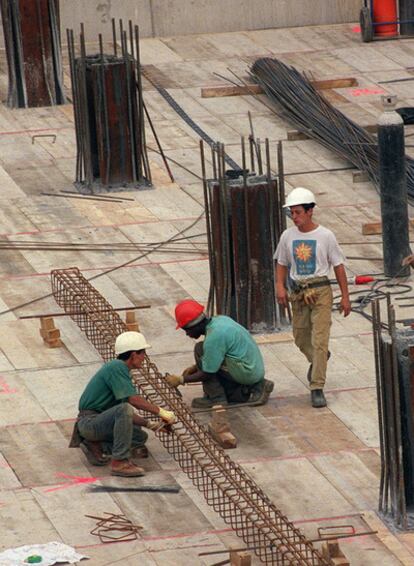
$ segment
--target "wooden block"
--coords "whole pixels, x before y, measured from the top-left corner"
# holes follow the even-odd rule
[[[264,92],[261,86],[253,83],[248,85],[238,86],[223,86],[225,85],[201,88],[201,98],[207,98],[233,96],[256,94],[263,94]],[[352,77],[350,78],[346,78],[311,81],[311,84],[318,90],[324,90],[350,87],[358,85],[358,80]]]
[[[340,566],[350,566],[350,563],[346,557],[341,550],[339,544],[337,540],[327,541],[322,544],[322,554],[325,559],[330,560],[331,565]]]
[[[213,409],[212,418],[209,424],[209,430],[211,435],[218,444],[222,447],[226,449],[231,449],[237,447],[237,440],[235,436],[231,433],[227,418],[226,410],[221,406],[214,406]]]
[[[40,334],[45,341],[51,340],[55,340],[59,338],[60,338],[60,330],[56,328],[52,330],[48,330],[40,329]]]
[[[41,317],[40,319],[41,329],[46,330],[51,330],[55,329],[54,319],[51,317]]]
[[[304,133],[297,130],[292,130],[287,132],[287,140],[290,141],[294,141],[305,140],[310,139],[308,135]]]
[[[139,325],[137,320],[136,319],[136,314],[134,310],[129,310],[131,311],[126,311],[126,324],[128,331],[132,331],[139,332]]]
[[[378,130],[378,125],[376,124],[369,124],[371,125],[366,125],[362,127],[369,133],[373,134],[377,134]]]
[[[365,235],[377,235],[382,233],[382,223],[380,222],[374,222],[372,223],[364,223],[362,226],[362,234]],[[414,219],[410,219],[409,222],[409,227],[410,229],[414,228]]]
[[[241,551],[230,551],[230,566],[251,566],[252,562],[252,559],[251,554],[245,551],[239,552]]]
[[[365,171],[356,171],[355,173],[354,171],[352,175],[353,179],[353,183],[355,183],[366,182],[370,180],[368,173]]]

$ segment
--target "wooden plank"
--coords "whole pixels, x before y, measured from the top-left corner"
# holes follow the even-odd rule
[[[237,86],[228,86],[226,85],[210,87],[205,87],[201,89],[201,98],[211,98],[229,96],[236,96],[254,94],[264,94],[264,91],[260,85],[254,84],[247,84],[249,85]],[[349,78],[343,78],[311,81],[311,84],[318,90],[325,90],[337,88],[349,88],[358,85],[358,82],[356,78],[351,77]]]
[[[406,546],[398,540],[398,538],[392,533],[390,531],[374,511],[367,511],[362,514],[363,519],[370,529],[378,531],[377,536],[390,552],[405,566],[412,566],[414,559],[414,554],[410,552]]]
[[[362,234],[365,235],[377,235],[382,233],[382,223],[380,222],[373,222],[371,223],[366,223],[362,225]],[[410,219],[409,222],[409,227],[410,229],[414,228],[414,219]]]

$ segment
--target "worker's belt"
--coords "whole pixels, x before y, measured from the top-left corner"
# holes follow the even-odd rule
[[[331,285],[330,279],[326,278],[319,279],[314,279],[307,281],[306,280],[302,281],[297,281],[291,280],[292,292],[300,292],[306,289],[316,288]]]
[[[80,410],[77,418],[79,419],[86,416],[90,416],[94,415],[99,414],[97,411],[91,410]]]

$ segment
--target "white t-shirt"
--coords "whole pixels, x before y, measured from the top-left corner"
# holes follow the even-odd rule
[[[294,280],[300,281],[308,278],[328,276],[331,266],[335,267],[344,263],[345,259],[334,235],[329,229],[319,225],[318,227],[309,232],[302,232],[295,226],[289,228],[284,231],[281,237],[273,258],[281,265],[289,267],[290,271],[290,277]]]

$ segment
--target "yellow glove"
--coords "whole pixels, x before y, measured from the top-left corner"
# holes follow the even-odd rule
[[[184,378],[197,372],[198,370],[197,365],[193,365],[185,369],[182,374],[183,378]]]
[[[177,422],[177,418],[175,414],[171,411],[166,410],[162,408],[159,408],[159,417],[169,425],[171,425]]]
[[[176,388],[180,385],[184,384],[184,378],[185,377],[166,373],[168,374],[165,375],[165,379],[169,385],[175,388]]]

